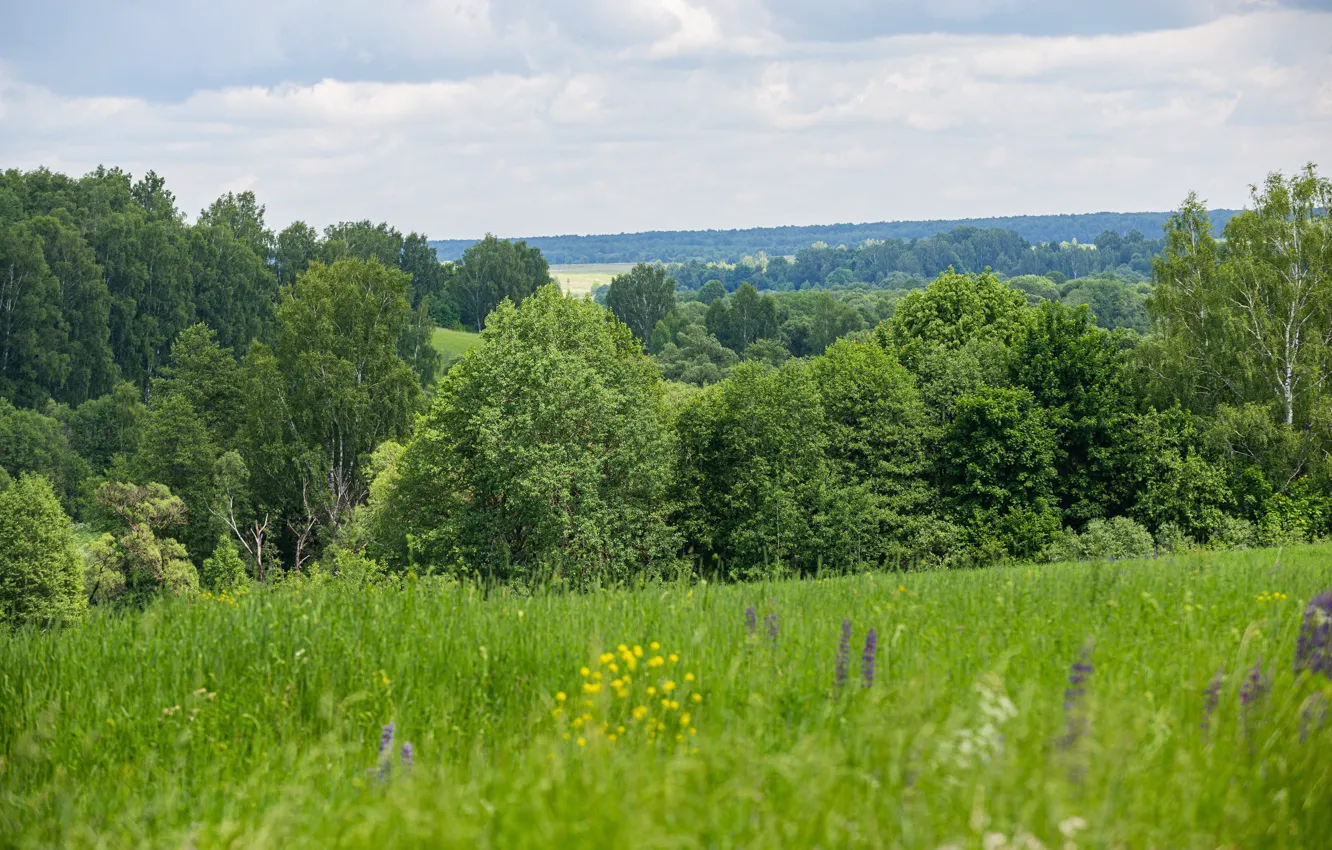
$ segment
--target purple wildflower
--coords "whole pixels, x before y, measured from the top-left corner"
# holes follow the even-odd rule
[[[877,630],[871,627],[867,632],[862,657],[862,685],[867,688],[873,685],[875,670],[875,661],[877,650]]]
[[[1241,705],[1245,710],[1262,699],[1270,691],[1270,679],[1262,669],[1261,659],[1259,659],[1240,685],[1240,695]]]
[[[1213,714],[1219,703],[1220,692],[1223,684],[1223,671],[1218,671],[1206,688],[1203,715],[1200,727],[1206,737],[1210,730],[1210,722]]]
[[[835,687],[839,693],[847,681],[849,669],[849,661],[850,643],[852,635],[852,626],[849,619],[843,619],[841,636],[838,648],[835,672]]]
[[[755,635],[757,628],[757,616],[754,606],[750,605],[745,611],[746,625],[748,634],[751,638]]]
[[[765,626],[773,645],[773,649],[776,649],[779,632],[779,623],[777,613],[770,613],[765,618]]]
[[[1318,728],[1321,729],[1327,720],[1328,704],[1322,694],[1315,694],[1312,700],[1304,709],[1301,716],[1300,735],[1301,744],[1306,743],[1311,723],[1316,716]]]
[[[1297,672],[1306,670],[1315,675],[1320,673],[1332,679],[1332,591],[1328,591],[1313,599],[1306,609],[1296,649],[1295,667]]]
[[[1064,692],[1064,708],[1067,720],[1067,731],[1062,742],[1064,746],[1070,748],[1076,744],[1086,732],[1086,721],[1082,711],[1082,699],[1086,691],[1085,685],[1088,679],[1094,672],[1094,667],[1090,662],[1090,652],[1085,648],[1079,661],[1071,666],[1067,687]]]
[[[390,769],[390,748],[392,744],[394,733],[394,725],[391,721],[382,728],[379,750],[380,762],[379,775],[381,780],[385,779]]]
[[[414,756],[414,746],[409,742],[404,742],[401,748],[401,761],[405,771],[410,772],[413,764]]]

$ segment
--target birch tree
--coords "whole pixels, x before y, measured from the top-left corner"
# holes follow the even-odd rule
[[[1319,399],[1328,389],[1332,371],[1332,185],[1311,164],[1290,178],[1273,172],[1261,187],[1252,187],[1252,208],[1232,219],[1226,226],[1224,243],[1213,239],[1203,204],[1192,194],[1168,223],[1166,251],[1153,264],[1158,286],[1149,306],[1165,347],[1162,365],[1205,410],[1220,404],[1262,403],[1271,406],[1278,420],[1291,427],[1308,424]]]

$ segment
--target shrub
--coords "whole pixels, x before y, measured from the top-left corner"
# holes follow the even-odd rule
[[[85,606],[80,562],[70,524],[49,481],[42,476],[25,475],[0,491],[0,625],[56,624],[79,619]]]
[[[1143,558],[1152,554],[1154,546],[1153,538],[1147,529],[1127,517],[1115,517],[1109,520],[1095,519],[1088,521],[1081,535],[1069,528],[1048,545],[1044,553],[1047,561],[1077,561],[1130,558]]]
[[[225,536],[221,536],[212,555],[203,561],[200,573],[200,582],[204,588],[213,591],[229,588],[245,582],[247,577],[244,563],[231,540]]]

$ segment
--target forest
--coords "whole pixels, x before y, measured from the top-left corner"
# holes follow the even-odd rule
[[[85,606],[312,575],[440,574],[508,583],[624,581],[678,573],[749,577],[1152,553],[1192,546],[1245,547],[1319,539],[1332,531],[1328,376],[1332,376],[1332,294],[1329,184],[1312,165],[1293,176],[1271,175],[1216,239],[1206,208],[1191,195],[1169,219],[1160,240],[1102,234],[1096,248],[1031,246],[1011,232],[962,229],[928,240],[800,249],[791,263],[638,265],[589,301],[560,295],[539,248],[489,237],[442,265],[424,236],[366,222],[270,230],[253,194],[225,195],[187,224],[161,178],[101,169],[76,180],[44,170],[6,173],[0,195],[0,476],[0,561],[67,590],[34,592],[12,575],[4,584],[3,614],[10,623],[71,616]],[[446,369],[430,340],[436,325],[481,330],[480,343]],[[40,528],[51,534],[51,551],[13,557]],[[1091,258],[1076,278],[1060,270],[1070,256]]]
[[[660,231],[598,235],[545,236],[528,238],[525,242],[541,250],[551,264],[663,262],[737,262],[750,255],[789,256],[817,242],[833,245],[858,245],[867,241],[922,240],[959,228],[1010,231],[1035,244],[1090,243],[1107,231],[1124,237],[1133,231],[1157,234],[1170,216],[1166,212],[1104,213],[1041,215],[926,221],[907,221],[695,231]],[[458,259],[475,240],[452,239],[431,241],[443,260]],[[1209,213],[1217,234],[1236,210],[1215,209]]]

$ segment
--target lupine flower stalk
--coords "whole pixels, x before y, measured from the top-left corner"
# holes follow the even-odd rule
[[[765,625],[775,651],[779,634],[779,621],[776,613],[770,613],[765,618]]]
[[[410,772],[413,765],[414,757],[414,746],[409,742],[404,742],[401,748],[401,761],[406,772]]]
[[[746,626],[749,637],[754,637],[757,629],[757,616],[755,608],[751,605],[745,611]]]
[[[1079,661],[1072,665],[1068,679],[1068,685],[1064,693],[1065,700],[1064,706],[1067,722],[1067,732],[1062,742],[1065,747],[1072,748],[1086,732],[1086,720],[1082,713],[1082,700],[1086,691],[1085,687],[1087,680],[1094,672],[1094,667],[1091,663],[1089,652],[1084,650]]]
[[[1252,706],[1261,700],[1270,691],[1270,678],[1263,672],[1261,658],[1249,672],[1240,686],[1240,694],[1241,706],[1247,711]]]
[[[1223,671],[1218,671],[1208,685],[1205,691],[1205,699],[1202,718],[1200,726],[1205,739],[1210,731],[1210,722],[1219,702],[1220,692],[1223,685]]]
[[[846,682],[849,672],[849,656],[852,633],[852,626],[849,619],[843,619],[841,636],[838,648],[835,672],[835,688],[840,693]]]
[[[392,744],[394,735],[394,723],[391,722],[382,727],[379,749],[380,765],[380,778],[385,779],[390,768],[390,748]]]
[[[1295,663],[1296,672],[1307,671],[1314,675],[1321,674],[1332,679],[1332,590],[1313,598],[1306,609],[1297,645]]]
[[[875,662],[877,651],[877,630],[871,627],[867,632],[862,657],[862,686],[868,688],[873,685],[875,673]]]

